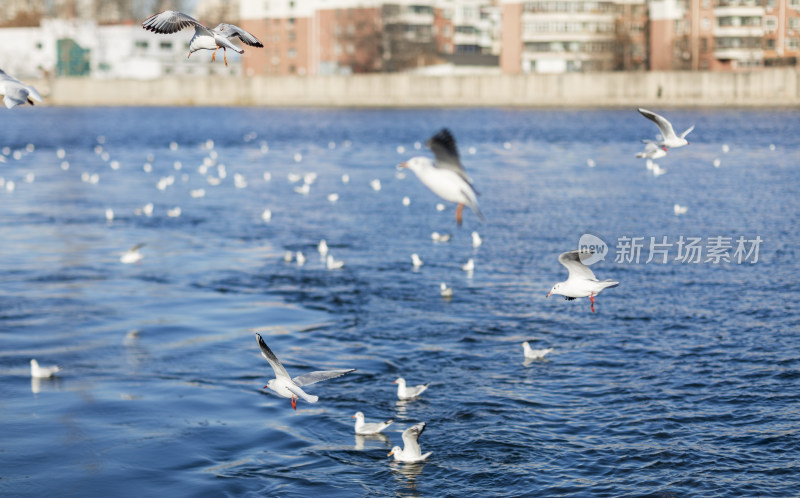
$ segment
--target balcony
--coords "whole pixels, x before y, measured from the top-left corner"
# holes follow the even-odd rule
[[[765,9],[761,6],[750,6],[740,5],[734,6],[733,5],[729,6],[714,7],[713,12],[715,17],[763,17],[765,14]]]
[[[765,34],[765,29],[761,26],[715,26],[713,30],[713,35],[716,37],[763,37]]]
[[[764,56],[763,50],[759,49],[737,48],[725,48],[721,49],[713,50],[713,57],[719,60],[736,60],[740,61],[755,60],[763,60]]]

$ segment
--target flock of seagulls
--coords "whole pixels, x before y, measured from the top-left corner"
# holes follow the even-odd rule
[[[481,222],[486,221],[478,201],[479,194],[463,166],[453,134],[446,127],[424,142],[435,157],[415,156],[398,165],[398,170],[408,169],[414,173],[420,182],[441,199],[456,205],[455,216],[457,225],[462,226],[464,206],[468,207]],[[222,23],[212,29],[181,12],[169,10],[152,16],[141,24],[144,29],[161,34],[172,34],[187,28],[194,28],[194,34],[189,44],[189,56],[199,50],[212,50],[212,62],[219,48],[223,50],[223,58],[227,66],[227,48],[241,54],[243,50],[233,43],[234,38],[251,47],[264,47],[254,35],[234,25]],[[260,352],[272,369],[274,376],[263,388],[288,400],[295,411],[299,400],[309,403],[317,403],[320,397],[305,391],[309,386],[354,372],[353,368],[312,372],[292,378],[260,334],[255,333]],[[604,290],[618,286],[619,282],[609,279],[600,281],[582,260],[593,252],[573,249],[559,255],[558,260],[568,271],[568,279],[553,285],[547,296],[558,294],[569,300],[588,297],[593,313],[596,296]],[[689,145],[686,137],[695,127],[690,127],[678,135],[666,118],[646,109],[639,108],[638,112],[656,124],[661,135],[658,140],[644,140],[646,149],[635,156],[647,160],[650,168],[657,177],[660,169],[653,161],[665,156],[669,150]],[[397,462],[412,463],[425,461],[433,452],[422,453],[418,440],[426,428],[426,422],[420,422],[402,431],[403,447],[394,446],[389,454]],[[43,101],[34,87],[23,83],[0,70],[0,93],[7,108]],[[363,412],[353,414],[355,422],[354,432],[359,435],[379,434],[393,424],[393,419],[382,422],[366,422]],[[428,389],[429,383],[410,386],[400,377],[393,382],[397,385],[397,399],[403,401],[415,399]],[[316,248],[326,267],[332,270],[343,268],[344,262],[334,258],[326,241],[322,238]],[[524,361],[543,360],[554,348],[532,349],[528,342],[522,342]],[[31,359],[31,376],[36,379],[52,377],[61,370],[58,366],[43,367]],[[134,246],[120,256],[120,263],[137,264],[143,260],[142,243]],[[314,173],[288,179],[293,183],[303,180],[303,184],[294,188],[297,193],[307,195],[316,177]],[[300,251],[288,251],[283,259],[302,266],[308,258]],[[447,243],[451,238],[451,234],[432,232],[431,239],[436,243]],[[442,281],[440,291],[442,298],[451,298],[454,290]],[[411,255],[412,269],[419,269],[424,264],[418,253]],[[471,235],[473,247],[478,248],[484,242],[475,230]],[[471,273],[475,268],[475,261],[471,258],[460,268]],[[268,208],[260,215],[264,222],[270,222],[273,213]],[[685,214],[688,208],[675,203],[675,215]],[[374,179],[369,184],[376,192],[381,190],[380,180]],[[148,216],[152,215],[153,205],[148,203],[141,211]],[[236,177],[236,187],[244,188],[246,181],[243,177]],[[202,189],[192,190],[192,197],[202,197],[206,192]],[[181,216],[180,207],[168,211],[168,216]],[[108,208],[106,218],[110,223],[114,218],[114,211]],[[338,193],[327,197],[330,202],[338,201]],[[350,181],[346,174],[341,177],[344,184]],[[410,198],[404,197],[403,204],[409,206]],[[436,209],[445,210],[445,205],[439,204]],[[595,167],[594,161],[588,160],[587,165]],[[175,169],[180,170],[180,163],[176,162]],[[224,168],[218,176],[224,177]],[[163,189],[170,185],[166,180]]]

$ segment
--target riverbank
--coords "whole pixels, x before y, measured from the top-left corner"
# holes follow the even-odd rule
[[[254,106],[280,107],[297,106],[342,107],[622,107],[650,105],[661,107],[694,106],[719,107],[800,107],[800,69],[782,68],[742,73],[681,72],[579,73],[544,75],[473,75],[429,76],[409,74],[389,74],[307,77],[171,77],[154,80],[98,80],[83,78],[57,78],[49,81],[31,82],[44,94],[48,105],[67,106]]]

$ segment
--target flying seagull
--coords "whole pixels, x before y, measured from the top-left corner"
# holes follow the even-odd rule
[[[316,403],[318,400],[318,396],[308,394],[303,391],[302,387],[316,383],[325,380],[335,378],[354,371],[356,369],[350,369],[326,371],[318,371],[292,378],[290,378],[288,373],[276,356],[269,348],[258,333],[256,333],[256,338],[262,354],[269,363],[275,373],[276,379],[270,379],[264,388],[271,390],[281,397],[290,398],[292,406],[296,411],[296,399],[301,398],[310,403]]]
[[[690,144],[685,138],[694,128],[694,124],[678,136],[674,131],[671,123],[665,118],[651,111],[639,107],[638,110],[641,114],[655,123],[658,127],[664,139],[658,144],[665,150],[668,148],[676,148],[685,146]]]
[[[564,296],[568,300],[572,300],[576,298],[589,297],[591,304],[591,311],[594,312],[594,297],[606,288],[619,286],[619,282],[613,281],[609,279],[603,281],[599,281],[591,270],[581,262],[580,255],[590,256],[593,252],[589,251],[573,250],[574,251],[564,252],[559,256],[558,261],[568,269],[569,275],[567,280],[554,285],[546,297],[548,297],[552,294],[559,294]]]
[[[394,456],[395,461],[410,463],[416,463],[421,462],[428,458],[433,452],[429,452],[423,455],[419,446],[418,439],[426,427],[426,423],[421,422],[403,431],[402,436],[404,447],[402,449],[398,446],[393,447],[391,451],[387,456]]]
[[[0,92],[3,96],[3,102],[8,109],[21,105],[27,104],[34,105],[34,100],[42,103],[42,98],[38,92],[33,86],[27,85],[15,78],[9,75],[0,68]]]
[[[232,43],[232,39],[239,38],[244,44],[255,47],[263,47],[262,43],[253,35],[239,27],[231,24],[221,23],[215,28],[211,29],[205,26],[195,19],[188,15],[177,11],[168,10],[161,13],[153,15],[142,23],[143,29],[162,34],[171,34],[188,27],[194,27],[195,32],[189,44],[189,58],[193,52],[203,49],[208,50],[214,50],[211,61],[215,61],[215,55],[219,47],[223,49],[225,63],[227,67],[226,49],[230,49],[241,54],[245,51]]]
[[[435,162],[424,156],[414,157],[397,166],[401,168],[407,168],[414,172],[421,182],[437,195],[443,199],[457,204],[456,215],[456,223],[460,226],[462,222],[462,214],[464,206],[469,206],[482,221],[486,220],[480,210],[477,198],[478,193],[473,186],[461,163],[454,137],[448,129],[442,129],[425,143],[434,152]]]

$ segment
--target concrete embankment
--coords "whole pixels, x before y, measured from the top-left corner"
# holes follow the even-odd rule
[[[779,107],[800,107],[800,69],[769,69],[744,73],[683,72],[577,73],[550,75],[481,75],[429,76],[406,74],[304,77],[171,77],[155,80],[97,80],[85,78],[57,78],[50,81],[32,82],[45,94],[48,105],[79,106],[199,106],[207,105],[240,106],[396,107],[465,106],[550,107],[642,106]]]

